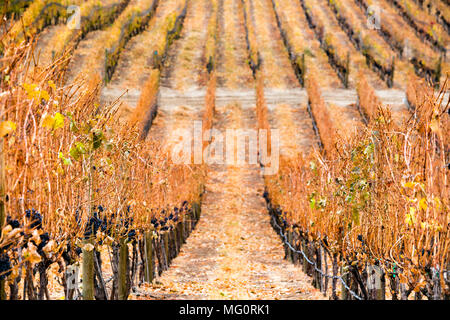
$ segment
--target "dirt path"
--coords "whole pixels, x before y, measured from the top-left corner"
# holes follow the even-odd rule
[[[324,296],[310,285],[311,280],[297,267],[283,259],[284,252],[279,238],[271,226],[263,198],[263,178],[257,165],[234,166],[214,165],[209,168],[206,191],[202,205],[202,216],[195,230],[187,240],[178,257],[174,259],[170,268],[159,279],[158,283],[150,287],[151,298],[166,299],[324,299]],[[255,107],[244,106],[236,103],[218,105],[215,127],[220,130],[228,128],[253,128],[255,124]]]
[[[218,87],[237,88],[251,88],[253,81],[251,71],[246,61],[248,56],[245,40],[244,15],[242,8],[239,3],[242,0],[218,0],[218,10],[219,36],[218,46],[217,83]]]
[[[116,69],[111,80],[108,85],[102,88],[101,97],[101,102],[105,104],[115,100],[119,96],[123,95],[121,100],[123,103],[120,110],[121,116],[125,119],[133,113],[138,103],[142,88],[146,81],[149,77],[153,68],[153,57],[155,49],[161,37],[165,37],[165,34],[161,31],[161,27],[176,8],[181,8],[185,3],[181,0],[167,0],[159,2],[154,15],[150,21],[148,27],[141,33],[130,39],[120,56]]]
[[[203,55],[207,34],[206,32],[208,23],[212,13],[212,6],[205,0],[188,0],[187,15],[183,27],[180,38],[174,42],[169,51],[167,60],[162,73],[161,86],[159,91],[158,108],[158,113],[148,135],[155,138],[161,139],[167,143],[175,143],[180,137],[174,133],[177,129],[186,128],[193,128],[193,120],[200,120],[204,109],[205,91],[203,84],[206,71]]]
[[[167,66],[164,70],[161,77],[161,86],[179,90],[183,90],[190,87],[196,87],[205,84],[207,71],[205,67],[206,63],[204,56],[204,49],[206,44],[208,23],[212,12],[212,7],[208,0],[196,0],[188,2],[187,12],[180,40],[175,42],[169,53],[166,64]]]
[[[53,43],[59,32],[63,31],[67,27],[61,23],[60,25],[56,25],[50,26],[44,29],[38,36],[38,38],[34,52],[35,56],[39,58],[39,64],[42,66],[47,66],[52,62],[54,46]]]
[[[202,216],[194,231],[187,240],[178,257],[173,260],[171,266],[155,283],[148,287],[138,299],[319,299],[325,297],[310,285],[311,279],[298,268],[284,259],[284,251],[281,241],[271,226],[263,197],[264,185],[263,177],[257,164],[250,164],[239,166],[220,164],[213,164],[208,167],[206,190],[202,203]],[[223,14],[219,15],[219,27],[222,31],[219,39],[218,76],[218,87],[216,93],[216,106],[213,127],[224,133],[226,129],[256,129],[256,98],[250,69],[245,61],[247,56],[243,31],[243,12],[237,0],[220,0],[219,5],[219,13],[223,7]],[[166,86],[161,88],[158,115],[149,134],[170,142],[174,129],[192,124],[192,120],[200,116],[204,103],[205,88],[193,88],[181,91],[174,88],[173,82],[165,79]],[[279,92],[271,91],[266,95],[269,102],[277,105],[280,101]],[[291,104],[297,103],[298,95],[291,94],[281,98]],[[168,73],[173,81],[177,81],[177,72],[172,71]],[[181,38],[174,48],[182,48],[184,44]],[[196,80],[192,76],[189,80],[192,84]],[[292,80],[296,81],[295,76],[291,75]],[[289,116],[293,122],[295,117]],[[286,69],[291,65],[286,63]]]

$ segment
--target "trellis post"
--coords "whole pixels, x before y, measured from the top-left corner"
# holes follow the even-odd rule
[[[3,137],[0,137],[0,236],[1,238],[2,229],[5,222],[6,217],[5,200],[5,173],[4,154],[3,149],[4,145],[4,141]],[[0,281],[0,300],[6,300],[5,283],[5,279],[1,280]]]
[[[118,300],[127,300],[128,296],[128,248],[126,236],[120,240],[119,256],[118,279]]]
[[[153,281],[154,275],[154,271],[153,250],[153,228],[151,228],[150,231],[146,232],[144,236],[144,242],[145,254],[146,260],[145,258],[144,278],[145,282],[150,283]]]
[[[381,267],[377,265],[368,265],[367,268],[367,284],[369,299],[376,300],[385,300],[385,275]]]

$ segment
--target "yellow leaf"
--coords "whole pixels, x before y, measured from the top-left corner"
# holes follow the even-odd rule
[[[52,116],[48,115],[47,116],[46,115],[42,121],[42,127],[45,127],[51,129],[53,128],[53,123],[54,121]]]
[[[405,183],[404,183],[403,187],[408,188],[414,188],[415,184],[412,182],[407,182]]]
[[[41,90],[40,93],[40,98],[45,99],[43,100],[47,101],[51,98],[50,97],[47,91],[43,90]]]
[[[64,121],[65,117],[61,114],[58,112],[57,112],[54,117],[54,123],[53,128],[55,129],[62,128],[64,125]]]
[[[48,92],[44,90],[42,90],[34,84],[29,84],[25,83],[24,82],[23,87],[26,91],[29,99],[38,99],[36,100],[43,99],[47,101],[50,99]]]
[[[406,214],[405,221],[405,223],[411,226],[416,223],[415,215],[415,211],[416,211],[414,207],[410,207],[410,211],[409,214]]]
[[[58,111],[54,116],[50,116],[50,115],[45,116],[42,122],[42,126],[52,130],[55,130],[64,126],[64,121],[65,117],[61,114]]]
[[[54,80],[49,80],[48,83],[50,87],[54,90],[56,90],[56,86],[54,82],[52,81]]]
[[[440,210],[441,206],[441,203],[438,197],[435,197],[434,200],[436,209],[439,210]]]
[[[4,121],[0,123],[0,137],[3,137],[9,134],[14,131],[15,131],[16,127],[16,125],[14,122],[10,121]]]
[[[437,119],[433,119],[430,123],[430,128],[432,132],[438,133],[440,131],[439,124],[438,120]]]
[[[427,209],[427,202],[425,198],[422,198],[419,202],[419,206],[422,210],[426,211]]]
[[[32,99],[36,97],[36,91],[38,91],[38,89],[36,85],[34,84],[30,84],[24,83],[23,86],[27,93],[29,99]]]

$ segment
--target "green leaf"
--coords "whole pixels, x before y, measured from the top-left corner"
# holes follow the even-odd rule
[[[81,156],[81,155],[86,153],[86,148],[84,144],[80,142],[77,142],[75,146],[70,149],[69,154],[77,161]]]
[[[77,148],[75,147],[77,146],[73,147],[72,147],[69,152],[70,155],[74,160],[78,161],[78,159],[79,159],[81,155]]]
[[[70,123],[70,126],[69,127],[71,132],[77,133],[79,130],[75,122],[75,121],[72,120]]]
[[[75,144],[77,145],[76,146],[79,151],[81,154],[85,154],[87,150],[84,144],[80,142],[79,142]]]
[[[360,223],[360,217],[359,212],[357,208],[352,208],[352,220],[355,225],[359,225]]]
[[[64,121],[65,117],[61,114],[59,112],[55,113],[55,114],[53,118],[54,120],[53,128],[54,130],[60,128],[62,128],[64,125]]]
[[[316,200],[313,198],[311,198],[310,201],[310,207],[311,209],[315,209],[316,207]]]
[[[100,148],[102,144],[103,139],[104,137],[102,132],[100,131],[93,133],[93,148],[94,150]]]

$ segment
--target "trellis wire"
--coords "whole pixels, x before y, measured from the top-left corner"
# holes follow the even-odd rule
[[[280,234],[283,238],[284,239],[283,243],[287,245],[292,251],[297,253],[302,254],[302,255],[308,263],[312,265],[316,271],[320,273],[321,275],[330,279],[335,279],[339,280],[342,284],[350,293],[353,297],[359,300],[363,300],[363,298],[362,298],[353,291],[350,288],[346,283],[342,277],[343,276],[332,276],[323,272],[322,270],[317,268],[317,265],[315,261],[311,261],[302,250],[298,250],[293,247],[292,246],[287,239],[286,235],[284,234],[282,229],[278,224],[274,218],[273,220],[274,224],[276,225],[279,230]]]

